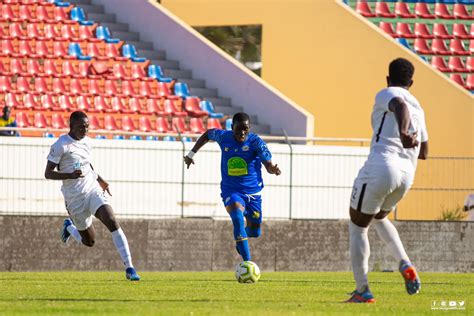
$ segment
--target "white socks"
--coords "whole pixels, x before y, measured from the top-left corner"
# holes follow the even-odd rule
[[[76,227],[72,224],[67,227],[67,230],[74,239],[78,242],[82,244],[82,238],[79,232]]]
[[[122,229],[120,227],[118,230],[114,231],[110,234],[112,234],[113,241],[120,255],[123,262],[127,269],[128,268],[133,267],[132,262],[131,255],[127,239]]]
[[[370,247],[368,237],[368,228],[360,227],[356,225],[351,221],[349,221],[350,250],[352,268],[353,272],[356,283],[356,288],[358,292],[363,292],[368,285],[368,262],[370,254]]]
[[[400,239],[399,235],[395,227],[387,217],[380,220],[374,218],[373,223],[375,227],[380,238],[383,240],[392,256],[399,262],[402,260],[410,261],[407,254]]]

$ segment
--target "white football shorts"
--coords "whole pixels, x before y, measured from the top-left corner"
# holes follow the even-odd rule
[[[71,219],[78,230],[82,231],[88,229],[92,224],[92,217],[96,212],[102,205],[108,204],[108,201],[106,197],[104,192],[100,190],[95,190],[85,195],[84,199],[77,199],[70,202],[66,202],[66,208],[68,212]]]
[[[373,215],[377,214],[380,210],[386,211],[390,211],[394,210],[397,204],[404,196],[413,184],[414,176],[414,172],[404,171],[399,168],[382,165],[365,165],[360,171],[354,182],[350,203],[350,207],[365,214]]]

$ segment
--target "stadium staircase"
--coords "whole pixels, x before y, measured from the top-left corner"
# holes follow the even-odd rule
[[[344,1],[360,14],[378,26],[402,45],[416,53],[435,68],[448,76],[458,84],[474,93],[474,0],[405,0],[401,1],[393,0],[376,1],[354,0]]]
[[[106,138],[93,132],[99,130],[117,131],[115,138],[121,139],[126,138],[120,132],[144,132],[200,134],[207,128],[218,127],[229,128],[229,117],[243,108],[232,105],[229,98],[220,97],[216,89],[206,88],[205,80],[193,78],[192,70],[180,69],[179,61],[167,59],[166,52],[154,49],[152,43],[141,41],[139,34],[130,30],[128,25],[116,21],[115,16],[105,13],[103,5],[94,5],[91,0],[75,0],[67,2],[48,0],[4,0],[0,5],[0,36],[2,48],[0,54],[0,106],[9,105],[19,127],[53,128],[57,129],[66,128],[70,112],[78,109],[83,110],[90,116],[90,131],[99,138]],[[258,118],[252,115],[254,133],[270,134],[270,126],[258,124]],[[22,136],[57,136],[57,133],[25,132]],[[170,140],[175,138],[166,136],[159,139]],[[141,137],[132,135],[130,139],[141,139]]]

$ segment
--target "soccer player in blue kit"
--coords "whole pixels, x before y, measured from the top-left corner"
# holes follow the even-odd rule
[[[268,173],[278,175],[282,174],[278,166],[271,161],[272,156],[265,142],[257,134],[249,133],[250,127],[250,119],[246,113],[238,113],[233,116],[231,131],[216,129],[210,129],[201,135],[192,149],[183,159],[188,169],[194,162],[193,157],[204,144],[211,140],[218,142],[222,152],[221,161],[221,196],[227,211],[231,217],[234,229],[234,236],[236,243],[236,249],[245,262],[251,260],[248,238],[258,238],[261,233],[262,214],[261,205],[261,191],[264,187],[261,172],[261,165],[264,165]],[[247,223],[246,227],[244,217]]]

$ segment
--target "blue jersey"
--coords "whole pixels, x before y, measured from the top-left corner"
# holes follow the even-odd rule
[[[236,192],[246,194],[254,194],[262,190],[264,186],[261,174],[261,166],[262,162],[271,160],[271,154],[267,147],[266,143],[257,135],[250,133],[245,141],[241,143],[234,138],[232,131],[228,131],[217,129],[208,130],[208,138],[217,142],[222,150],[221,163],[221,174],[222,178],[221,185],[221,190],[223,194]]]

